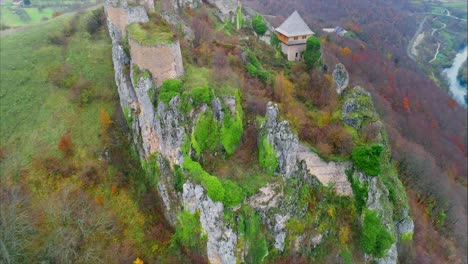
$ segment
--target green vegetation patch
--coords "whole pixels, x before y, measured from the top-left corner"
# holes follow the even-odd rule
[[[174,243],[178,243],[186,247],[193,249],[201,248],[205,245],[206,241],[206,236],[204,233],[199,219],[200,217],[198,212],[193,214],[186,210],[180,211],[177,216],[177,220],[176,229],[171,242]]]
[[[137,65],[133,65],[132,68],[132,79],[134,87],[136,87],[138,83],[141,78],[147,79],[151,79],[151,73],[147,70],[141,70]]]
[[[218,201],[223,202],[225,195],[225,190],[222,184],[218,178],[209,174],[209,173],[205,171],[199,163],[190,159],[189,157],[185,157],[184,168],[189,171],[194,181],[202,184],[207,191],[208,196],[214,201]]]
[[[168,44],[174,43],[175,39],[175,35],[170,24],[166,22],[163,18],[155,15],[150,17],[150,22],[146,23],[132,23],[127,29],[129,37],[133,40],[143,45],[147,45]]]
[[[176,96],[181,94],[182,84],[183,84],[181,80],[175,79],[171,79],[173,80],[165,80],[160,88],[158,97],[158,101],[161,102],[168,104],[172,98]]]
[[[254,30],[258,35],[262,36],[266,33],[267,29],[267,26],[262,16],[260,15],[254,15],[252,19],[252,26]]]
[[[265,84],[270,78],[270,76],[269,72],[264,69],[263,68],[261,64],[253,52],[249,51],[247,51],[248,55],[247,58],[249,62],[249,63],[246,64],[246,69],[248,73],[249,73],[251,77],[256,77]]]
[[[352,189],[355,197],[354,201],[356,208],[357,212],[360,214],[365,207],[367,202],[368,196],[368,186],[366,182],[363,186],[360,184],[359,180],[353,177],[354,171],[350,170],[349,169],[346,173],[348,180],[351,184]]]
[[[241,103],[240,92],[238,89],[236,92],[236,111],[234,117],[232,117],[228,110],[224,117],[224,124],[220,131],[221,139],[221,143],[226,151],[227,154],[230,155],[234,153],[238,146],[243,134],[243,113]]]
[[[266,239],[264,234],[261,229],[260,216],[250,208],[246,206],[242,206],[239,218],[239,230],[241,234],[241,238],[247,245],[249,251],[244,260],[248,263],[261,263],[264,258],[268,253],[268,249]]]
[[[387,251],[395,241],[395,239],[391,233],[381,223],[381,219],[376,215],[375,211],[366,209],[362,229],[361,246],[364,251],[365,252],[372,255],[376,257],[384,257]]]
[[[376,176],[380,174],[381,170],[381,166],[383,146],[376,144],[365,146],[360,146],[355,148],[352,153],[352,159],[357,168],[358,168],[367,174],[371,176]]]
[[[307,66],[308,69],[311,69],[320,65],[321,51],[321,45],[320,41],[321,40],[316,37],[312,36],[307,39],[306,46],[306,50],[304,54],[304,61]]]
[[[259,146],[259,162],[264,171],[271,175],[273,175],[275,172],[279,164],[278,163],[276,155],[276,152],[272,145],[267,140],[266,136],[262,136]]]
[[[192,145],[197,155],[200,155],[202,152],[215,150],[218,145],[219,141],[219,126],[218,122],[214,118],[210,108],[203,113],[199,117],[193,130],[191,137]]]

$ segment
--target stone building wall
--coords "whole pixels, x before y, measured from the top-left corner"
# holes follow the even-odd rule
[[[119,39],[123,39],[126,35],[126,27],[131,24],[137,22],[145,23],[149,22],[149,18],[145,9],[145,7],[141,6],[127,6],[122,4],[121,6],[115,6],[110,4],[106,6],[106,12],[108,21],[114,26],[114,30],[116,29],[120,32],[111,32],[111,34],[117,34],[119,37]]]
[[[294,45],[289,46],[283,43],[281,43],[282,48],[282,52],[287,55],[288,60],[291,61],[302,60],[303,56],[304,51],[305,53],[306,48],[306,44]],[[296,55],[297,52],[297,57]]]
[[[153,78],[155,85],[159,87],[164,80],[177,78],[182,76],[184,73],[182,58],[179,42],[177,41],[172,44],[161,44],[153,46],[144,46],[130,39],[129,38],[131,60],[133,64],[137,65],[140,69],[149,71]]]

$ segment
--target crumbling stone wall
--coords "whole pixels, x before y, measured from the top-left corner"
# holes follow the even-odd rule
[[[145,9],[143,6],[127,6],[123,4],[117,6],[109,4],[110,5],[106,5],[106,11],[108,22],[113,25],[114,30],[118,30],[118,32],[110,32],[118,37],[118,39],[123,39],[126,35],[126,30],[127,26],[133,23],[138,22],[145,23],[149,22],[149,18]]]
[[[177,78],[182,76],[184,73],[182,58],[179,42],[177,41],[171,44],[160,44],[153,46],[143,46],[129,38],[131,60],[133,64],[137,65],[140,69],[149,71],[153,78],[155,85],[159,87],[164,80]]]

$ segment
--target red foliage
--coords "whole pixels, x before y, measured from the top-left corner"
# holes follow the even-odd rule
[[[69,134],[65,134],[61,136],[61,137],[58,144],[58,149],[63,153],[66,158],[70,157],[73,153],[74,144],[72,142],[71,137]]]

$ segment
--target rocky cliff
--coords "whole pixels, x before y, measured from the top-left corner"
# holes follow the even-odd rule
[[[157,188],[164,204],[166,218],[176,227],[179,213],[183,210],[199,214],[201,226],[207,238],[206,255],[211,263],[227,263],[248,262],[252,254],[251,248],[262,244],[262,249],[256,251],[261,261],[273,248],[282,253],[287,249],[308,252],[320,244],[329,234],[326,228],[316,228],[303,234],[296,234],[288,228],[288,224],[303,220],[309,209],[306,200],[309,190],[320,191],[329,188],[333,196],[352,198],[354,190],[349,179],[355,179],[359,184],[369,186],[365,208],[376,211],[389,231],[398,238],[413,231],[413,225],[406,206],[397,215],[389,200],[387,187],[379,178],[366,175],[355,168],[352,162],[342,162],[324,161],[306,145],[300,142],[287,121],[280,118],[280,112],[276,104],[268,103],[265,120],[260,126],[258,138],[259,146],[266,148],[272,164],[273,174],[278,175],[278,179],[265,185],[254,194],[241,200],[234,207],[218,193],[226,187],[214,176],[209,175],[196,160],[198,154],[195,131],[202,119],[209,117],[214,132],[229,129],[227,120],[236,119],[242,128],[242,110],[239,96],[214,96],[208,101],[196,102],[190,93],[173,95],[167,102],[158,99],[163,81],[180,77],[184,71],[178,41],[163,53],[151,53],[147,47],[136,48],[137,44],[130,41],[130,53],[126,46],[126,27],[134,22],[147,23],[149,18],[142,6],[128,6],[124,0],[118,4],[106,3],[107,22],[113,45],[112,56],[121,106],[132,132],[131,136],[143,164],[151,164],[149,172],[158,179]],[[370,95],[356,88],[356,92],[348,93],[343,111],[343,121],[351,126],[360,127],[363,122],[357,112],[362,111],[373,112],[372,104],[362,107],[357,100]],[[255,241],[249,238],[249,231],[241,228],[257,217],[270,233],[256,236]],[[396,241],[384,258],[376,259],[379,263],[397,263]],[[219,7],[221,13],[228,14],[232,8],[230,1],[208,1]],[[194,8],[200,5],[200,1],[179,1],[173,1],[174,7],[180,8],[186,4]],[[156,64],[146,63],[152,60],[160,60],[162,55],[176,59],[161,60]],[[346,80],[342,80],[339,89],[348,84]],[[218,144],[217,150],[222,150],[223,144]]]

